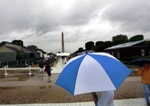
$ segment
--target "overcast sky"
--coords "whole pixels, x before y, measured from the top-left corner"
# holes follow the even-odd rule
[[[52,52],[57,53],[55,52],[61,51],[61,35],[62,31],[64,32],[65,46],[65,52],[72,52],[76,51],[80,47],[85,47],[84,44],[89,41],[111,41],[112,37],[119,34],[123,34],[128,36],[128,38],[138,34],[143,34],[145,39],[150,39],[150,12],[149,14],[150,6],[150,0],[0,0],[0,42],[5,41],[11,42],[13,40],[22,40],[25,46],[31,45],[35,45],[39,48],[47,52]]]

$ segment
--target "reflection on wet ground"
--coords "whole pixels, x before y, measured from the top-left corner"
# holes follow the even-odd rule
[[[45,87],[47,86],[41,86],[38,88],[43,89],[47,88]]]
[[[26,74],[14,74],[16,75],[12,74],[13,75],[10,74],[8,75],[0,75],[0,82],[7,81],[25,81],[32,77],[34,77],[34,74],[30,75]]]
[[[45,89],[47,87],[47,88],[51,88],[51,86],[43,86],[39,86],[40,89]]]
[[[42,76],[39,76],[39,78],[42,82],[44,79],[44,75],[40,75]]]

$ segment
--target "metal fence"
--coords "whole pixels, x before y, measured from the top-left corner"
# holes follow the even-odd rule
[[[10,53],[6,52],[0,52],[0,61],[4,62],[11,61],[15,61],[16,59],[16,53],[14,52],[8,52]]]
[[[28,67],[28,66],[33,64],[37,62],[37,60],[33,58],[34,59],[26,59],[15,61],[1,62],[0,63],[0,67],[4,67],[4,66],[8,65],[8,67]]]

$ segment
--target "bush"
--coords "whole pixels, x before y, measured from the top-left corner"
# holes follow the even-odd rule
[[[25,58],[23,57],[25,57],[23,53],[19,52],[18,52],[16,56],[16,60],[21,60]]]

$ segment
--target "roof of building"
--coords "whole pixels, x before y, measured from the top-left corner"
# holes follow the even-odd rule
[[[16,52],[20,52],[22,51],[14,47],[6,46],[8,48]]]
[[[39,49],[35,49],[36,51],[40,51],[44,53],[45,54],[47,53],[43,50],[38,48]]]
[[[0,46],[6,43],[6,41],[2,41],[0,44]]]
[[[28,50],[29,52],[26,53],[37,53],[37,51],[33,49],[23,46],[20,46]]]
[[[143,42],[149,40],[147,39],[145,40],[143,40],[131,42],[121,44],[110,47],[105,49],[106,50],[118,49],[123,48],[130,47]]]
[[[39,53],[34,50],[24,46],[14,44],[6,41],[2,41],[0,44],[0,46],[5,44],[6,43],[13,45],[20,46],[23,48],[27,49],[29,52],[27,53]],[[15,51],[22,51],[14,47],[6,46],[9,48]]]

